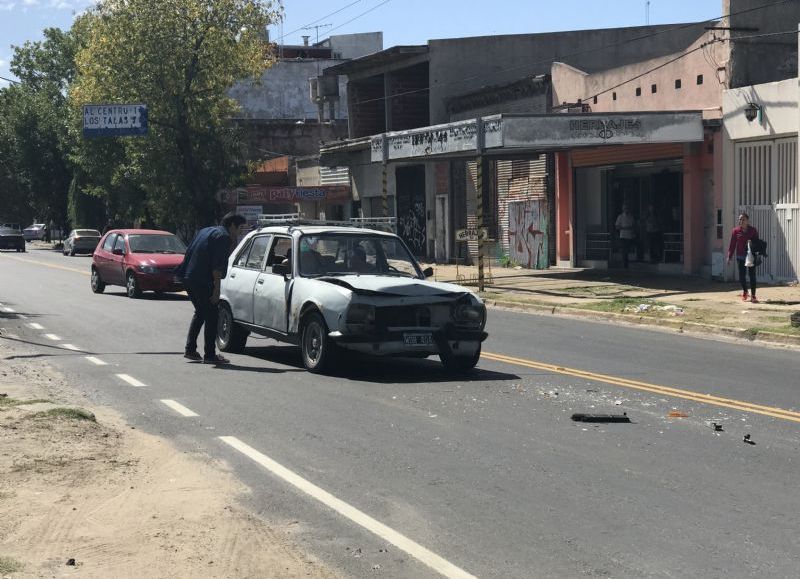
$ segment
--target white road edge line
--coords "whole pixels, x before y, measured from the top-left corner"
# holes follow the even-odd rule
[[[108,364],[104,361],[96,357],[92,356],[86,356],[85,359],[94,364],[98,366],[104,366]]]
[[[136,387],[145,387],[146,385],[137,379],[129,375],[125,374],[115,374],[115,376],[124,381],[130,385]]]
[[[475,577],[405,536],[380,522],[317,486],[236,438],[231,436],[220,436],[220,440],[246,456],[286,482],[357,524],[410,555],[445,577],[452,579],[476,579]]]
[[[31,329],[38,330],[43,330],[44,328],[41,324],[35,323],[29,323],[27,324]]]
[[[43,337],[53,341],[60,341],[61,339],[58,335],[52,334],[46,333],[48,334],[43,334]]]
[[[167,399],[163,399],[159,401],[165,405],[184,417],[198,417],[199,415],[193,411],[179,403],[173,400]]]
[[[63,343],[65,344],[60,344],[60,347],[70,350],[75,351],[80,351],[81,349],[79,347],[69,343]]]

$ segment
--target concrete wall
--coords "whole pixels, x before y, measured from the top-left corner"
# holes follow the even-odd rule
[[[552,63],[557,61],[566,62],[588,72],[604,70],[614,65],[623,65],[678,52],[684,49],[703,34],[703,22],[677,31],[659,35],[647,40],[628,42],[624,41],[670,28],[676,25],[563,32],[542,34],[508,35],[440,40],[429,40],[431,124],[447,123],[446,99],[474,91],[486,86],[506,84],[527,76],[550,73]]]
[[[730,16],[730,26],[734,28],[744,27],[755,28],[755,31],[731,31],[732,62],[730,87],[734,88],[783,80],[797,76],[798,62],[797,37],[796,33],[800,19],[800,3],[795,1],[781,2],[774,0],[723,0],[723,14],[734,14],[749,10],[747,13]],[[743,37],[789,31],[786,35],[763,36],[758,38],[741,38]],[[766,8],[761,8],[770,4],[775,4]]]
[[[564,63],[554,63],[552,69],[553,95],[553,105],[582,101],[594,112],[681,110],[716,109],[707,113],[706,118],[719,118],[725,72],[717,69],[727,65],[729,56],[727,42],[721,42],[702,48],[702,44],[710,39],[709,34],[704,34],[684,51],[591,74],[585,72]],[[702,75],[702,84],[698,84],[698,75]],[[680,79],[680,87],[675,86]],[[652,92],[654,84],[657,92]]]
[[[257,120],[290,119],[318,119],[318,106],[310,99],[309,79],[320,75],[323,69],[342,61],[328,60],[284,60],[276,63],[264,72],[259,82],[248,81],[235,83],[228,94],[240,104],[240,110],[236,118]],[[347,85],[345,77],[340,77],[339,82],[340,99],[336,109],[336,119],[347,119]]]
[[[293,121],[275,121],[271,122],[265,121],[256,122],[250,121],[239,121],[244,132],[245,152],[246,160],[260,160],[277,154],[293,156],[302,156],[318,154],[320,141],[333,141],[347,136],[347,126],[344,122],[319,124],[315,122],[297,124]]]
[[[362,57],[383,50],[383,32],[372,32],[343,35],[337,35],[329,37],[325,44],[331,47],[335,58],[342,59],[353,59]]]

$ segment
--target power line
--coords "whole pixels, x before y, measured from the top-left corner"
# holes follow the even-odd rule
[[[16,80],[15,80],[1,76],[0,75],[0,80],[3,80],[13,84],[21,84],[20,81]]]
[[[364,16],[369,13],[370,13],[391,1],[392,0],[384,0],[378,4],[347,21],[342,24],[331,29],[328,33],[330,36],[330,33],[343,27]]]
[[[280,40],[282,42],[284,38],[302,30],[307,27],[309,27],[337,14],[338,14],[351,7],[364,1],[362,0],[356,0],[320,18],[306,24],[290,32],[281,35]]]
[[[703,24],[715,22],[723,19],[773,7],[797,0],[778,0],[778,1],[765,4],[701,21],[679,25],[655,31],[617,42],[586,49],[576,51],[551,58],[547,58],[536,61],[529,61],[524,64],[453,80],[438,84],[437,87],[446,86],[494,76],[517,70],[529,68],[538,64],[543,64],[554,61],[617,47],[623,45],[698,26]],[[430,91],[430,87],[424,87],[381,97],[377,97],[354,102],[356,105],[382,101],[409,95]],[[735,37],[735,41],[744,37]]]

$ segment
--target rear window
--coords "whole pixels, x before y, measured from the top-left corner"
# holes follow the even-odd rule
[[[157,253],[168,254],[175,253],[184,254],[186,248],[182,241],[172,234],[132,234],[128,236],[128,242],[132,253]]]
[[[75,230],[75,234],[78,236],[96,237],[100,237],[100,232],[96,230],[86,229],[81,229],[79,230]]]
[[[8,228],[0,228],[0,234],[5,235],[13,234],[15,235],[19,235],[19,231],[14,229]]]

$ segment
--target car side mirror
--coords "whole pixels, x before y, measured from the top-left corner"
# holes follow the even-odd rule
[[[429,278],[433,276],[434,274],[434,269],[430,266],[426,268],[422,272],[425,277],[425,278]]]
[[[124,249],[120,248],[114,248],[111,252],[115,255],[121,255],[119,256],[125,255],[125,253]]]
[[[290,267],[282,263],[277,263],[272,265],[272,273],[275,274],[285,276],[289,275],[290,271]]]

